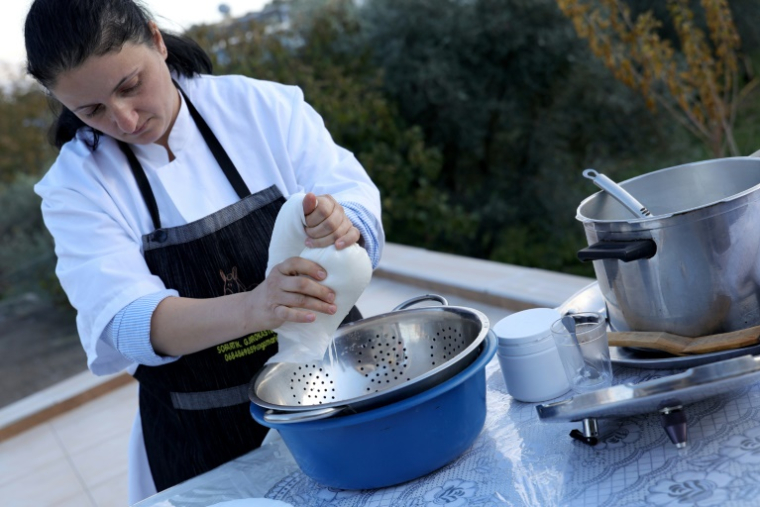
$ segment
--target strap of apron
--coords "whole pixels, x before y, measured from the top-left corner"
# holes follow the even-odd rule
[[[175,85],[184,98],[191,116],[217,162],[235,191],[241,199],[252,194],[236,167],[208,125],[194,106],[177,82],[173,81]],[[128,144],[118,140],[118,145],[126,157],[136,181],[140,192],[148,208],[156,232],[161,229],[160,217],[156,200],[144,170],[141,164]]]
[[[141,165],[137,159],[134,153],[128,145],[122,141],[118,141],[118,145],[128,160],[130,167],[139,189],[148,208],[155,230],[161,229],[158,206],[146,175]]]

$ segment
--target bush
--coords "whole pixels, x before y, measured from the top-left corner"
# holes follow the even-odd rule
[[[65,297],[54,273],[55,265],[53,241],[43,224],[40,208],[40,200],[33,192],[33,184],[37,178],[27,175],[19,175],[12,183],[0,183],[0,209],[4,210],[0,217],[0,299],[28,292],[43,294],[57,301],[64,301]]]

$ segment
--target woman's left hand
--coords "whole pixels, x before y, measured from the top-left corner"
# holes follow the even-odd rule
[[[318,196],[310,192],[303,198],[303,208],[306,221],[305,231],[308,237],[305,243],[307,247],[322,248],[334,244],[338,250],[345,248],[356,243],[360,240],[360,234],[347,217],[342,207],[332,196],[327,194]]]

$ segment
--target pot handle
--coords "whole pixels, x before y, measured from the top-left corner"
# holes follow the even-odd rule
[[[591,245],[578,251],[577,255],[580,261],[615,259],[625,262],[650,258],[654,256],[657,250],[656,243],[650,239],[643,239],[632,241],[601,241]]]
[[[392,311],[397,311],[402,310],[411,306],[419,302],[429,300],[438,301],[443,306],[448,306],[448,301],[443,297],[439,295],[433,294],[428,294],[426,295],[418,296],[408,300],[395,307]]]
[[[263,418],[266,422],[284,424],[314,421],[327,418],[342,412],[346,407],[328,408],[299,411],[277,412],[272,410],[268,410],[264,413]]]

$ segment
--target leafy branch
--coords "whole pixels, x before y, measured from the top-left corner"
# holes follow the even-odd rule
[[[758,86],[758,77],[741,83],[737,52],[740,47],[740,40],[726,0],[700,0],[707,23],[708,35],[696,24],[688,0],[667,0],[667,8],[680,42],[680,51],[676,51],[670,42],[659,35],[662,24],[649,10],[633,19],[629,7],[621,0],[556,0],[562,12],[571,20],[578,36],[588,41],[590,49],[611,71],[615,78],[644,97],[649,108],[653,110],[659,105],[696,137],[705,143],[715,157],[723,156],[727,149],[732,156],[740,154],[734,138],[733,128],[740,103]]]

